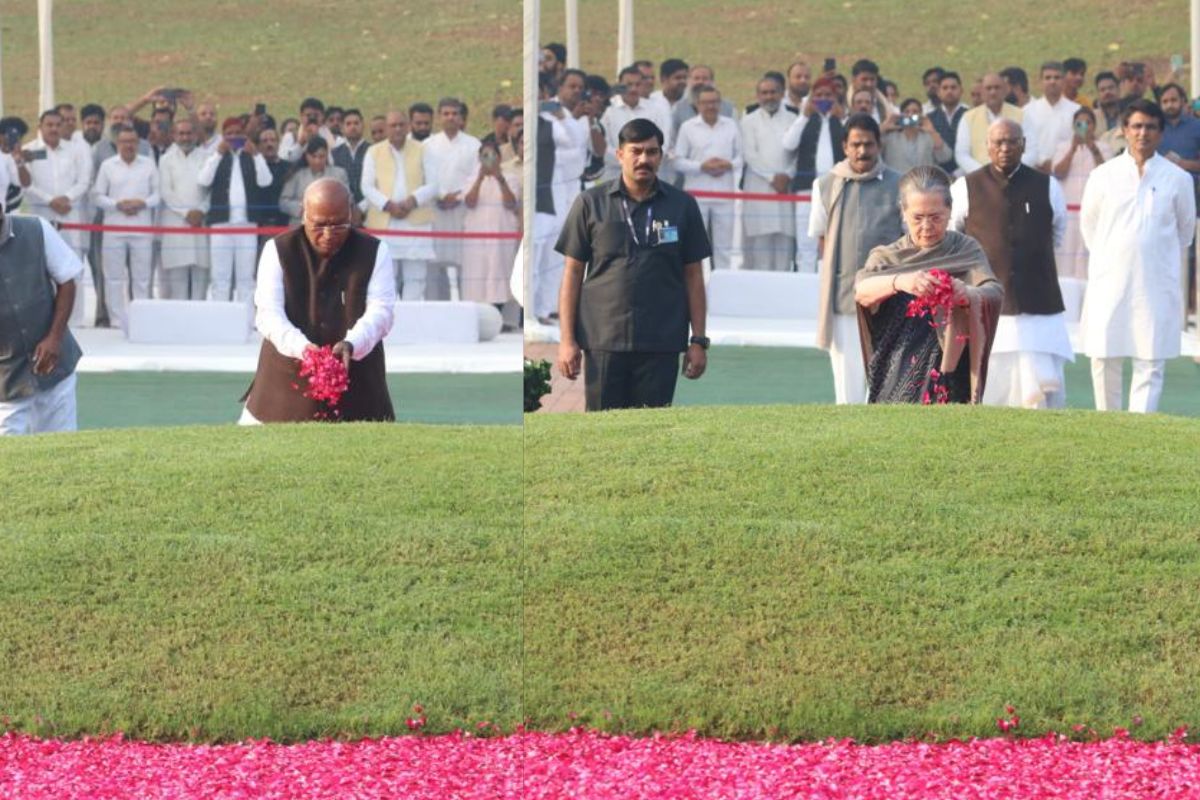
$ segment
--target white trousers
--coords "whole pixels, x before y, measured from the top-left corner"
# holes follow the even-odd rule
[[[734,231],[734,202],[726,200],[701,200],[698,204],[706,228],[709,232],[713,252],[712,269],[728,269],[732,266]]]
[[[122,329],[127,329],[127,309],[131,294],[133,299],[149,299],[152,270],[152,238],[148,236],[122,236],[110,233],[103,238],[102,258],[104,266],[105,298],[111,324]]]
[[[987,405],[1035,409],[1059,409],[1066,408],[1064,370],[1065,361],[1062,357],[1045,353],[1016,351],[1001,353],[992,352],[989,359],[983,403]]]
[[[829,352],[834,380],[835,400],[836,404],[865,404],[867,400],[866,374],[857,316],[833,314],[833,335]]]
[[[796,267],[799,272],[815,273],[817,269],[817,262],[819,257],[817,240],[812,238],[808,234],[810,216],[812,207],[810,202],[797,202],[796,207]]]
[[[48,390],[39,392],[30,397],[8,402],[0,402],[0,435],[21,435],[41,433],[77,431],[76,374],[72,374]]]
[[[259,420],[249,411],[248,407],[244,406],[237,423],[240,426],[260,426],[264,424]]]
[[[421,259],[394,259],[394,271],[400,285],[397,288],[401,301],[420,301],[425,299],[428,268],[428,261]]]
[[[565,261],[563,256],[554,250],[561,226],[558,218],[552,215],[538,213],[535,217],[533,243],[534,247],[533,270],[533,300],[532,309],[535,317],[544,318],[558,311],[558,296],[563,276]]]
[[[1132,359],[1132,374],[1128,410],[1137,413],[1151,413],[1157,411],[1163,388],[1165,369],[1165,360],[1152,360]],[[1100,411],[1120,410],[1122,406],[1122,376],[1123,358],[1091,358],[1091,367],[1096,409]]]
[[[192,267],[176,267],[168,269],[160,269],[157,274],[156,285],[158,296],[164,299],[186,300],[190,299],[201,300],[205,299],[207,293],[209,272],[207,268]]]
[[[211,298],[216,301],[229,301],[235,299],[241,302],[252,303],[255,289],[255,262],[257,251],[257,234],[241,234],[213,233],[210,240],[211,268]],[[247,228],[251,223],[217,223],[213,228]]]
[[[795,257],[795,238],[784,234],[766,234],[745,237],[745,259],[743,268],[754,270],[781,271],[792,271]]]

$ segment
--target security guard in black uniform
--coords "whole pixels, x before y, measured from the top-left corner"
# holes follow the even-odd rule
[[[705,371],[709,341],[705,334],[706,300],[701,261],[712,253],[696,199],[655,177],[663,157],[663,133],[653,122],[635,118],[619,131],[617,156],[622,168],[621,178],[582,193],[571,208],[555,250],[566,257],[559,299],[561,338],[557,366],[564,376],[574,381],[583,362],[587,411],[671,405],[679,369],[679,354],[684,351],[683,376],[697,380]]]

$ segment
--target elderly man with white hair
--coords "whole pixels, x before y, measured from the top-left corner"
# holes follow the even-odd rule
[[[1003,117],[990,124],[987,136],[988,164],[957,180],[952,187],[952,226],[980,241],[993,272],[1006,290],[991,354],[984,404],[1032,408],[1065,408],[1064,364],[1075,359],[1068,334],[1054,251],[1066,229],[1067,211],[1064,193],[1055,178],[1023,164],[1025,139],[1021,124]]]
[[[259,264],[255,298],[257,327],[263,338],[255,379],[247,393],[241,424],[251,425],[263,422],[297,422],[336,418],[345,421],[391,421],[395,418],[387,386],[382,342],[394,322],[395,284],[389,249],[378,239],[351,227],[352,195],[346,185],[332,178],[320,178],[307,188],[303,203],[303,226],[279,235],[265,245]],[[297,386],[300,361],[308,350],[328,345],[349,371],[349,385],[334,414],[323,402],[307,398]]]

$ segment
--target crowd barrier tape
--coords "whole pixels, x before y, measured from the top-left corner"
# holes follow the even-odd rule
[[[720,199],[765,202],[811,203],[812,194],[760,193],[755,192],[735,191],[687,190],[689,194],[698,199]],[[1081,206],[1077,204],[1067,204],[1067,211],[1077,212],[1081,210]]]
[[[288,226],[194,227],[119,225],[62,222],[57,225],[58,229],[123,234],[206,235],[235,235],[240,234],[277,235],[292,229]],[[397,237],[474,240],[506,240],[519,241],[522,237],[521,232],[477,232],[385,230],[369,228],[359,228],[362,232],[379,237]]]

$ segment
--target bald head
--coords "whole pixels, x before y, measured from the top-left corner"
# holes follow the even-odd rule
[[[352,196],[347,186],[332,178],[320,178],[309,185],[304,194],[303,203],[303,223],[307,238],[315,250],[324,258],[330,258],[341,248],[349,234],[351,218]]]
[[[990,125],[988,129],[988,138],[1010,136],[1015,138],[1019,138],[1023,137],[1023,131],[1021,125],[1014,120],[1007,118],[999,118]]]
[[[303,205],[306,215],[309,210],[325,212],[339,213],[343,211],[348,215],[352,197],[348,188],[341,182],[333,178],[320,178],[311,183],[304,192]]]

